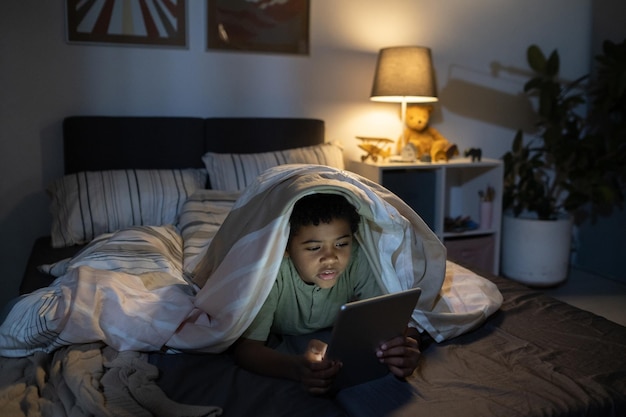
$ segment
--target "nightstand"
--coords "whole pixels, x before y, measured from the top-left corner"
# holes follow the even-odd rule
[[[397,195],[413,208],[446,246],[449,259],[491,273],[498,274],[499,270],[501,228],[501,204],[503,185],[503,165],[501,160],[483,158],[481,162],[473,162],[467,158],[456,158],[447,162],[425,163],[351,161],[347,164],[349,170],[380,184]],[[476,223],[480,223],[481,199],[478,193],[483,192],[490,186],[495,192],[491,210],[491,221],[489,225],[479,225],[476,229],[446,228],[446,218],[455,219],[468,216]]]

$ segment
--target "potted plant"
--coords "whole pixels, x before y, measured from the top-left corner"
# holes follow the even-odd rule
[[[625,125],[626,111],[626,40],[619,45],[606,40],[603,46],[603,54],[596,58],[597,72],[592,76],[586,75],[570,83],[559,78],[559,55],[555,49],[547,58],[538,46],[532,44],[527,51],[527,61],[534,75],[524,86],[524,92],[536,100],[537,130],[531,139],[527,141],[522,130],[517,131],[511,150],[503,156],[504,166],[502,274],[531,285],[546,286],[558,284],[566,278],[568,272],[572,222],[580,223],[589,217],[593,219],[623,202],[626,156]],[[544,233],[537,238],[529,233]]]

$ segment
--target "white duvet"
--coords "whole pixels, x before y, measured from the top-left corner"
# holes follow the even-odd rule
[[[49,352],[61,346],[82,343],[103,342],[117,350],[154,351],[158,350],[220,352],[227,348],[247,327],[262,304],[272,284],[282,257],[288,233],[288,219],[294,202],[303,195],[314,192],[342,193],[357,207],[363,219],[357,236],[384,288],[390,292],[418,286],[424,291],[413,317],[414,324],[440,341],[459,335],[479,325],[501,305],[502,296],[491,282],[445,259],[445,248],[417,215],[399,199],[385,189],[354,174],[326,167],[309,165],[285,165],[267,171],[241,195],[209,190],[198,191],[185,204],[177,225],[134,227],[100,237],[73,258],[46,268],[60,276],[52,285],[24,296],[16,303],[0,327],[0,355],[11,357],[26,356],[38,351]]]

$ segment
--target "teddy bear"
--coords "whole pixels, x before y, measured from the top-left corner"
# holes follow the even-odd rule
[[[447,161],[458,154],[458,150],[457,146],[451,143],[434,128],[428,125],[430,117],[433,110],[433,105],[410,104],[406,107],[404,133],[397,143],[397,149],[399,154],[408,143],[414,144],[417,158],[422,161],[428,162]]]

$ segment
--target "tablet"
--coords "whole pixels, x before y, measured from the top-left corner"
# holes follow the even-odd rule
[[[388,373],[388,365],[381,364],[375,354],[380,344],[404,333],[421,294],[421,289],[416,288],[408,290],[344,304],[339,311],[331,336],[326,353],[328,359],[341,361],[343,365],[336,378],[334,388],[341,389],[384,376]]]

